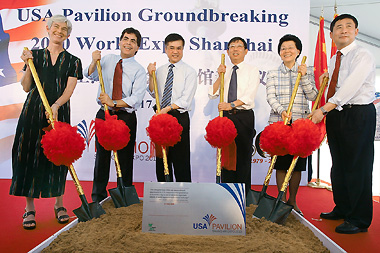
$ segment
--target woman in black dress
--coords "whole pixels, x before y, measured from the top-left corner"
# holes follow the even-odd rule
[[[69,36],[72,29],[71,22],[65,17],[61,15],[55,15],[48,20],[46,28],[49,38],[48,48],[30,51],[25,49],[20,58],[26,63],[24,75],[21,80],[24,91],[28,93],[17,126],[12,152],[12,165],[13,173],[10,191],[11,195],[26,197],[26,205],[23,224],[24,229],[32,229],[36,228],[34,199],[40,197],[45,198],[56,197],[54,208],[55,214],[59,223],[65,223],[69,221],[67,211],[63,206],[63,197],[68,167],[55,165],[47,159],[41,146],[41,140],[44,133],[43,128],[47,127],[48,123],[45,110],[27,62],[28,59],[33,59],[34,64],[52,111],[54,120],[70,123],[70,105],[69,100],[74,90],[78,80],[83,78],[81,60],[67,52],[63,47],[63,43]]]

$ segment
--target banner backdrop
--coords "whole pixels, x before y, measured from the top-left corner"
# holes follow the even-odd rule
[[[215,182],[216,158],[216,150],[209,145],[204,138],[205,128],[209,121],[218,115],[217,109],[218,99],[208,100],[208,89],[216,79],[222,53],[226,53],[228,40],[237,35],[247,40],[249,52],[244,60],[260,69],[261,83],[255,101],[255,127],[258,134],[266,126],[270,110],[266,101],[265,84],[267,71],[278,67],[281,62],[277,52],[278,39],[288,33],[297,35],[303,42],[303,55],[307,55],[308,50],[309,10],[309,1],[288,0],[258,1],[237,0],[233,1],[150,1],[144,0],[136,1],[114,0],[106,1],[94,0],[90,2],[69,0],[32,0],[30,1],[8,1],[0,4],[0,56],[0,178],[11,178],[11,152],[15,130],[20,112],[26,96],[19,82],[22,75],[21,69],[24,65],[20,58],[24,46],[34,49],[47,47],[49,41],[46,30],[46,19],[56,14],[66,15],[73,24],[73,31],[64,46],[68,51],[81,59],[84,67],[88,66],[91,61],[91,53],[95,50],[101,50],[103,56],[109,54],[119,54],[119,36],[124,28],[133,27],[139,30],[143,36],[140,48],[135,59],[145,67],[151,62],[156,62],[158,66],[166,63],[167,57],[164,51],[164,38],[170,33],[179,33],[185,38],[184,61],[193,67],[198,72],[198,86],[190,114],[191,120],[191,161],[193,182]],[[95,148],[93,135],[94,129],[93,121],[99,105],[95,102],[99,83],[84,79],[79,81],[71,99],[72,125],[78,125],[87,141],[87,147],[82,156],[74,165],[80,180],[92,180],[95,154]],[[155,101],[147,92],[140,108],[137,112],[138,126],[134,165],[134,182],[156,181],[154,158],[150,158],[152,146],[145,130],[152,115]],[[252,184],[262,184],[270,162],[269,158],[259,156],[255,147],[252,156]],[[116,180],[115,169],[111,167],[112,181]],[[226,65],[230,64],[227,56]]]

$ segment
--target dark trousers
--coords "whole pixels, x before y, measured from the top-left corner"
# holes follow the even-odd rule
[[[253,150],[252,143],[253,145],[253,139],[255,135],[255,131],[254,127],[255,123],[254,118],[254,114],[253,110],[240,110],[233,113],[228,112],[224,112],[224,116],[230,119],[234,124],[237,130],[237,137],[235,138],[236,148],[236,171],[232,171],[222,168],[221,178],[223,183],[245,183],[245,189],[247,194],[251,187],[251,158]]]
[[[334,212],[344,216],[345,220],[360,228],[366,228],[370,226],[372,219],[373,211],[372,188],[372,176],[374,156],[374,141],[376,122],[376,111],[373,104],[365,105],[346,107],[341,111],[333,110],[328,113],[326,120],[326,128],[329,146],[332,159],[331,178],[334,201],[335,203]]]
[[[118,112],[110,111],[110,115],[117,115],[118,119],[124,121],[130,130],[130,140],[127,146],[122,149],[117,151],[118,158],[120,165],[124,186],[131,186],[133,177],[133,164],[134,148],[136,137],[136,129],[137,121],[136,117],[135,112],[131,113],[124,111],[119,110]],[[104,149],[99,143],[97,137],[95,138],[96,152],[96,157],[95,161],[94,174],[92,194],[92,199],[94,202],[102,200],[107,197],[107,193],[106,189],[109,179],[110,170],[111,152]],[[96,118],[105,119],[105,112],[101,109],[97,112]]]
[[[173,181],[173,167],[174,169],[174,175],[177,182],[191,182],[191,177],[190,154],[190,121],[188,112],[181,113],[177,110],[172,110],[167,114],[169,114],[176,118],[183,129],[181,136],[181,140],[177,144],[172,147],[167,147],[167,157],[169,173],[170,180]],[[158,182],[165,182],[164,168],[163,159],[156,157],[156,174]]]

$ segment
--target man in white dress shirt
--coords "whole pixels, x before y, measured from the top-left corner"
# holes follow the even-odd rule
[[[228,170],[222,167],[221,179],[223,183],[245,183],[246,195],[251,188],[251,166],[252,144],[255,133],[254,125],[255,125],[253,109],[255,105],[254,101],[260,81],[258,68],[250,65],[244,62],[244,58],[248,52],[247,44],[243,38],[235,37],[229,41],[227,53],[231,61],[232,66],[227,67],[221,64],[218,68],[219,77],[210,89],[209,96],[212,99],[219,97],[220,77],[220,73],[225,73],[224,102],[218,104],[218,110],[223,112],[224,117],[228,117],[234,124],[237,130],[238,135],[235,139],[236,147],[236,170]]]
[[[165,51],[168,57],[169,61],[156,70],[156,63],[150,63],[147,68],[149,73],[149,83],[148,92],[155,98],[152,71],[156,71],[158,91],[158,95],[161,105],[161,109],[160,113],[167,113],[175,117],[183,128],[180,142],[173,146],[168,148],[167,154],[170,180],[173,181],[173,166],[175,178],[177,182],[191,182],[190,149],[190,121],[188,112],[191,108],[191,104],[195,94],[197,86],[196,80],[197,76],[196,71],[189,65],[182,61],[183,53],[185,42],[182,36],[173,32],[165,38]],[[156,156],[156,175],[159,182],[165,182],[163,159]]]
[[[372,176],[374,156],[374,140],[376,124],[376,112],[373,102],[375,98],[375,63],[374,58],[368,50],[358,45],[355,41],[358,31],[358,20],[350,14],[342,14],[334,19],[330,27],[330,36],[336,44],[338,52],[330,61],[330,82],[327,94],[326,104],[318,110],[311,113],[313,122],[317,123],[321,121],[326,113],[326,128],[332,160],[331,177],[335,207],[330,213],[321,213],[321,218],[333,220],[345,219],[343,223],[335,228],[336,233],[352,234],[362,232],[367,232],[372,220],[373,211],[372,190]],[[325,73],[322,77],[329,74]]]

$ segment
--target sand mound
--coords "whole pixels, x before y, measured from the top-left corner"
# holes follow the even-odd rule
[[[251,218],[253,212],[256,207],[252,205],[247,208],[247,213],[246,236],[197,236],[141,233],[143,204],[142,203],[116,209],[111,201],[107,201],[103,206],[107,213],[98,219],[94,219],[88,222],[80,223],[71,229],[60,234],[43,252],[329,252],[312,232],[291,215],[288,218],[284,225],[279,225],[268,221],[264,219],[255,219]]]

